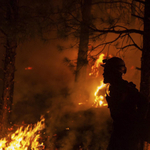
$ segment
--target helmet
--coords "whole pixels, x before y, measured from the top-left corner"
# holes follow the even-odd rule
[[[109,60],[105,59],[103,61],[102,67],[103,66],[105,70],[109,70],[115,72],[122,73],[120,74],[125,74],[127,70],[124,62],[121,58],[117,57],[113,57],[109,59],[107,59]]]

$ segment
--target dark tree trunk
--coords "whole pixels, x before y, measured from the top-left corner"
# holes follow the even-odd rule
[[[2,110],[1,115],[0,121],[1,125],[1,135],[3,136],[8,133],[7,132],[10,122],[13,100],[14,86],[14,82],[15,64],[15,60],[17,44],[16,39],[17,30],[16,32],[17,22],[17,15],[18,17],[17,6],[18,0],[8,0],[7,3],[8,4],[7,7],[6,18],[7,24],[9,27],[9,28],[5,35],[6,39],[5,50],[4,69],[3,88],[2,94],[1,109]],[[12,29],[11,31],[11,27],[13,27]]]
[[[75,77],[75,81],[77,82],[85,79],[86,77],[87,62],[88,42],[89,44],[89,27],[88,27],[90,23],[91,13],[91,4],[92,0],[83,0],[83,4],[81,10],[82,15],[82,19],[80,33],[80,39],[78,55],[77,61],[77,65]]]
[[[4,72],[3,85],[2,102],[2,131],[3,133],[8,130],[7,129],[9,126],[11,114],[13,101],[14,85],[14,81],[15,65],[15,60],[17,44],[16,43],[11,41],[11,42],[7,40],[6,51],[4,63]]]
[[[140,90],[143,95],[147,98],[148,102],[150,102],[150,12],[149,10],[150,6],[150,2],[149,0],[145,0],[145,6],[144,27],[143,44],[143,48],[141,62],[141,81]],[[149,124],[148,122],[149,126],[150,124],[150,111],[149,109],[148,116],[149,118],[148,119]],[[148,135],[149,137],[147,138],[150,138],[150,136]],[[146,131],[148,132],[150,131]],[[150,134],[150,133],[147,133],[149,134]]]
[[[145,96],[148,100],[150,103],[150,18],[149,20],[150,16],[150,10],[149,12],[150,5],[150,1],[146,0],[145,3],[145,11],[144,24],[144,28],[143,43],[143,47],[141,63],[141,81],[140,90],[143,95],[145,95]]]

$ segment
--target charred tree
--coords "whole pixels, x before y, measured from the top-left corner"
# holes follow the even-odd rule
[[[10,124],[11,120],[11,114],[13,101],[14,83],[15,65],[15,60],[17,44],[16,37],[14,32],[9,32],[5,34],[5,32],[3,32],[5,35],[5,43],[4,47],[5,49],[4,68],[3,87],[1,103],[1,129],[2,135],[7,134],[7,130]],[[6,21],[7,23],[10,27],[15,26],[16,26],[17,22],[17,18],[18,14],[17,10],[17,0],[8,0],[7,2]]]
[[[76,70],[75,79],[76,82],[81,81],[83,81],[86,77],[87,63],[88,65],[87,56],[88,51],[89,35],[89,29],[91,14],[91,4],[92,0],[83,0],[83,3],[81,7],[82,20],[80,26],[80,36],[78,55],[77,62],[77,66]]]
[[[144,19],[144,25],[143,42],[143,48],[141,62],[141,79],[140,90],[143,95],[147,98],[149,104],[150,102],[150,18],[149,20],[150,16],[150,10],[149,12],[150,5],[150,1],[146,0],[145,0],[145,4]],[[150,107],[148,108],[147,121],[148,128],[146,132],[147,133],[148,133],[147,137],[146,137],[148,142],[150,142],[150,127],[149,129],[150,121]],[[142,144],[141,150],[143,150],[143,146]],[[144,139],[142,140],[144,141]],[[142,143],[144,144],[144,142]],[[145,148],[146,150],[146,147]]]
[[[3,86],[2,97],[0,103],[0,123],[1,127],[0,128],[0,132],[6,133],[5,132],[10,125],[13,100],[14,86],[15,64],[17,46],[25,41],[36,37],[40,37],[41,40],[45,40],[44,34],[48,35],[47,34],[51,31],[51,28],[53,21],[51,18],[52,17],[52,13],[51,8],[52,8],[51,1],[43,1],[39,0],[32,2],[32,6],[30,1],[26,0],[21,1],[15,0],[3,0],[1,1],[0,2],[0,20],[1,18],[0,27],[0,36],[2,39],[3,43],[2,43],[5,49],[4,68]]]
[[[144,25],[143,42],[143,47],[141,63],[141,85],[140,89],[144,96],[145,95],[147,98],[149,102],[150,100],[150,18],[149,20],[150,16],[150,10],[149,12],[150,5],[150,1],[146,0],[145,1],[145,10],[144,21]]]
[[[11,120],[11,115],[13,100],[14,84],[15,65],[15,61],[16,51],[17,46],[16,42],[14,42],[7,40],[7,45],[5,47],[6,51],[4,63],[4,73],[3,84],[2,101],[2,117],[1,121],[2,125],[2,132],[5,133],[10,124]]]

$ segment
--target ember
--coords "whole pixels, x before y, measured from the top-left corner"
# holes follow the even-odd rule
[[[26,70],[32,70],[32,67],[28,67],[26,68],[24,69]]]
[[[17,130],[16,132],[11,135],[7,135],[9,136],[2,139],[0,139],[0,150],[4,150],[2,149],[9,150],[28,150],[30,148],[31,150],[35,149],[33,150],[39,150],[39,146],[41,150],[41,146],[43,149],[44,147],[43,143],[39,143],[40,133],[39,131],[43,130],[45,128],[45,124],[44,123],[45,119],[43,118],[40,119],[42,120],[36,123],[38,124],[34,125],[34,128],[31,128],[33,127],[29,125],[25,128],[23,128],[23,126],[18,129]]]

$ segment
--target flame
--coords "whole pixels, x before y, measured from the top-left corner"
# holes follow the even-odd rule
[[[101,64],[105,64],[103,62],[104,59],[108,59],[112,57],[112,55],[108,55],[107,53],[105,54],[101,53],[103,54],[100,54],[98,58],[96,60],[94,64],[91,68],[91,73],[90,71],[89,76],[91,76],[98,77],[99,75],[99,69]],[[99,91],[107,86],[106,85],[106,84],[103,83],[103,79],[100,83],[100,86],[98,86],[94,94],[95,98],[93,106],[97,107],[100,106],[100,107],[104,106],[108,106],[108,104],[104,102],[105,98],[104,99],[104,95],[99,95]],[[80,103],[79,105],[81,105]]]
[[[100,64],[103,63],[103,59],[105,55],[103,54],[99,55],[99,58],[96,60],[95,65],[97,67],[99,67]]]
[[[39,150],[38,146],[42,147],[40,146],[44,147],[43,143],[39,143],[39,141],[38,141],[40,137],[40,131],[44,129],[45,128],[45,124],[44,123],[45,119],[43,118],[40,119],[42,120],[36,123],[38,124],[34,125],[34,127],[32,130],[32,126],[28,125],[24,130],[23,127],[23,126],[18,129],[17,130],[16,132],[11,135],[8,135],[7,139],[6,137],[2,139],[0,139],[0,150],[28,150],[29,146],[31,150]]]
[[[95,62],[93,66],[91,68],[91,72],[89,74],[89,76],[95,75],[93,76],[98,77],[99,72],[98,67],[99,69],[100,64],[103,64],[103,60],[105,56],[103,53],[101,54],[100,54],[98,58]]]
[[[78,105],[82,105],[85,104],[81,102],[79,103],[78,104]]]
[[[90,71],[89,76],[98,77],[99,75],[99,71],[100,71],[99,69],[102,64],[104,64],[103,61],[105,59],[109,59],[113,57],[112,55],[107,53],[105,54],[102,53],[102,55],[101,53],[94,63],[94,65],[92,65],[91,69],[91,73]],[[100,83],[100,86],[98,86],[94,94],[95,98],[93,106],[97,107],[101,106],[100,107],[104,106],[108,106],[107,102],[106,104],[105,101],[105,96],[103,92],[103,95],[99,95],[99,91],[107,86],[106,85],[106,84],[103,83],[103,79]],[[106,87],[106,91],[109,95],[109,92],[107,88]],[[81,105],[81,103],[78,104]]]
[[[100,83],[100,86],[98,86],[94,94],[95,98],[93,106],[98,107],[98,106],[102,107],[103,106],[107,106],[107,103],[104,103],[104,97],[105,96],[101,95],[98,96],[99,91],[107,86],[106,85],[106,84],[103,83],[103,79]]]

